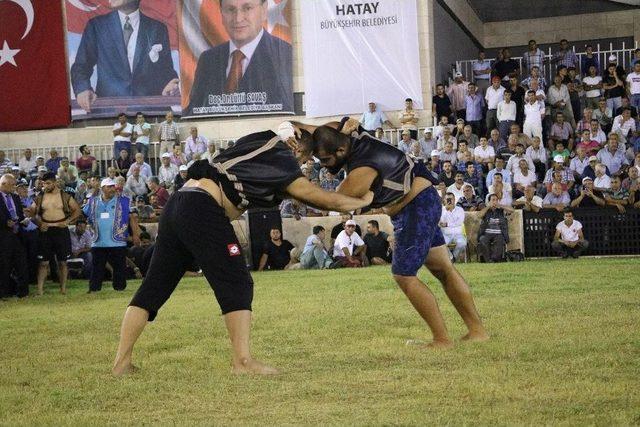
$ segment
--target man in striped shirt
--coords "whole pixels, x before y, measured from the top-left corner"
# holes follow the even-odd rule
[[[159,136],[160,142],[160,153],[171,152],[175,143],[179,142],[179,129],[177,125],[174,120],[173,112],[169,111],[165,117],[166,120],[161,123],[160,126]]]
[[[560,50],[553,56],[552,62],[556,63],[558,67],[562,65],[566,66],[567,68],[572,67],[578,68],[580,64],[577,56],[573,50],[569,49],[569,45],[567,39],[562,39],[560,42]]]
[[[535,40],[530,40],[528,44],[528,50],[523,55],[523,65],[526,70],[528,74],[531,74],[533,67],[538,67],[539,70],[545,61],[544,53],[538,48]]]

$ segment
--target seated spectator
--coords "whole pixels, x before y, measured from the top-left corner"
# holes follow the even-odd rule
[[[157,216],[161,214],[162,212],[163,207],[159,205],[158,196],[155,194],[149,194],[148,197],[149,204],[154,210]]]
[[[604,164],[597,164],[595,167],[595,172],[594,187],[599,191],[608,191],[611,187],[611,180],[610,176],[606,174],[607,170]]]
[[[465,217],[464,210],[460,207],[456,205],[456,197],[452,192],[447,192],[445,196],[444,204],[439,224],[443,234],[445,242],[450,252],[450,257],[455,261],[460,261],[460,256],[466,252],[467,239],[464,234],[464,221]]]
[[[425,159],[422,155],[421,148],[418,142],[414,141],[411,146],[408,153],[407,153],[412,159],[417,160],[422,160],[424,161]]]
[[[157,204],[159,208],[164,208],[164,207],[169,199],[170,195],[168,191],[164,188],[160,186],[158,177],[153,176],[148,179],[147,184],[150,191],[150,195],[155,195],[157,198]]]
[[[582,147],[584,154],[587,158],[592,155],[596,155],[600,148],[599,142],[591,139],[591,130],[584,130],[581,134],[580,142],[576,146],[576,151]]]
[[[521,208],[526,211],[537,213],[543,206],[543,201],[540,197],[535,194],[537,188],[533,185],[527,185],[524,190],[524,195],[520,197],[514,201],[513,206],[517,208]]]
[[[453,166],[457,161],[457,156],[455,151],[454,151],[452,143],[449,141],[444,144],[444,150],[440,152],[440,161],[443,162],[449,161]]]
[[[599,123],[596,119],[592,119],[591,123],[589,139],[595,141],[599,144],[599,148],[603,148],[607,141],[606,135],[601,128]]]
[[[629,109],[630,111],[631,118],[636,119],[638,118],[638,110],[635,106],[631,105],[630,100],[627,96],[623,96],[621,99],[622,105],[615,111],[614,118],[614,123],[615,121],[615,116],[619,116],[622,115],[625,109]]]
[[[475,161],[481,165],[485,173],[489,172],[493,167],[496,157],[494,147],[490,146],[486,137],[482,137],[479,139],[480,145],[475,147],[474,151],[474,155]]]
[[[326,191],[336,191],[337,187],[339,186],[340,182],[331,172],[327,170],[324,174],[323,178],[320,181],[320,187]]]
[[[552,183],[551,191],[547,193],[543,200],[543,208],[548,209],[554,209],[560,212],[564,211],[568,207],[570,203],[570,197],[567,191],[563,191],[562,185],[559,183]]]
[[[496,152],[507,145],[504,138],[501,137],[500,132],[496,129],[492,129],[489,134],[488,145],[492,147],[494,150],[494,152]]]
[[[457,141],[456,137],[452,136],[450,128],[445,126],[442,134],[437,140],[437,148],[439,151],[443,151],[446,143],[449,142],[452,144],[453,151],[457,149]]]
[[[582,135],[583,131],[591,129],[591,122],[593,119],[593,109],[586,107],[583,111],[582,119],[578,123],[574,133],[578,136]]]
[[[332,228],[331,234],[330,236],[332,241],[331,244],[333,246],[335,240],[339,234],[341,232],[345,229],[345,225],[347,221],[352,219],[352,214],[341,214],[341,222]],[[355,231],[359,236],[362,234],[359,225],[355,224]]]
[[[465,169],[464,165],[460,168],[457,167],[457,164],[464,159],[467,154],[471,154],[471,151],[468,149],[466,141],[463,140],[458,142],[458,150],[456,154],[456,169],[460,170],[464,170]]]
[[[555,150],[552,151],[551,156],[554,160],[555,161],[556,156],[561,156],[563,159],[563,165],[567,165],[569,161],[571,153],[567,148],[565,148],[563,141],[559,141],[555,143]]]
[[[484,209],[485,205],[483,199],[479,196],[475,195],[473,187],[469,184],[465,184],[463,187],[463,197],[458,200],[457,206],[461,207],[464,211],[479,211]]]
[[[537,137],[532,137],[532,145],[528,147],[525,152],[528,157],[533,161],[535,173],[536,173],[539,182],[543,181],[546,173],[547,163],[548,158],[546,149],[541,143],[541,139]]]
[[[427,168],[435,179],[438,179],[439,175],[443,172],[443,169],[440,162],[440,152],[437,150],[433,150],[431,154]]]
[[[136,200],[136,207],[139,218],[141,222],[153,222],[156,218],[155,211],[151,205],[146,205],[144,196],[137,196],[135,200]]]
[[[88,172],[91,174],[95,174],[97,171],[97,159],[93,156],[91,156],[91,152],[90,148],[86,145],[82,145],[79,149],[81,156],[76,159],[75,165],[79,172]]]
[[[91,277],[92,265],[92,260],[91,247],[93,240],[93,235],[87,228],[87,221],[82,218],[77,220],[74,231],[70,233],[72,254],[71,258],[76,259],[82,259],[81,279],[88,279]]]
[[[464,129],[462,135],[459,135],[456,137],[458,146],[458,151],[460,148],[459,144],[464,141],[468,149],[473,150],[479,143],[479,139],[477,135],[472,132],[473,129],[471,125],[465,125],[463,129]]]
[[[464,173],[460,171],[455,173],[455,178],[454,183],[447,188],[447,192],[452,194],[455,196],[454,205],[459,199],[463,197],[463,186],[468,183],[464,183]]]
[[[587,207],[605,207],[605,201],[601,192],[597,191],[594,187],[594,183],[592,178],[588,177],[584,177],[582,180],[582,188],[577,198],[571,202],[571,208],[580,207],[580,208]]]
[[[24,155],[19,159],[18,166],[21,172],[27,173],[33,169],[36,165],[36,160],[32,153],[32,149],[28,148],[24,150]]]
[[[554,161],[552,166],[546,173],[545,178],[543,182],[545,185],[547,192],[551,192],[551,187],[554,182],[554,173],[560,176],[560,182],[563,186],[563,190],[569,191],[574,187],[575,181],[573,174],[569,169],[564,166],[564,156],[558,155],[553,158]]]
[[[531,145],[531,138],[523,133],[521,131],[520,125],[517,123],[513,123],[510,128],[510,133],[508,137],[507,135],[507,142],[510,135],[514,135],[517,137],[516,144],[520,143],[527,147]]]
[[[125,186],[125,191],[127,191],[134,196],[141,196],[146,197],[148,192],[147,185],[147,179],[140,174],[140,169],[138,165],[133,165],[132,174],[127,178]]]
[[[307,209],[305,205],[298,201],[294,199],[284,199],[280,206],[281,218],[294,218],[297,220],[307,216]]]
[[[219,154],[218,146],[216,145],[215,141],[209,141],[207,145],[207,151],[201,155],[201,159],[206,160],[210,163],[212,163],[214,158]]]
[[[170,157],[172,156],[168,153],[163,153],[161,157],[161,164],[158,170],[158,178],[160,186],[161,186],[171,192],[173,191],[175,177],[178,175],[178,167],[171,163]]]
[[[75,189],[77,185],[79,176],[77,168],[69,163],[69,159],[66,157],[61,158],[61,165],[57,172],[57,177],[63,181],[65,188],[67,187]]]
[[[270,240],[264,245],[263,252],[260,259],[258,271],[262,271],[266,269],[273,270],[281,270],[286,269],[290,266],[291,258],[290,252],[295,247],[287,240],[283,240],[281,230],[276,227],[272,227],[270,231]]]
[[[350,219],[345,224],[345,228],[336,237],[333,249],[333,254],[334,262],[331,268],[342,267],[360,267],[368,265],[368,260],[366,256],[366,246],[364,242],[356,231],[356,222]]]
[[[618,140],[622,146],[627,143],[636,131],[636,124],[635,120],[631,115],[631,110],[628,106],[622,110],[620,115],[619,115],[614,118],[611,132],[612,132],[618,135]]]
[[[582,178],[587,177],[591,178],[593,181],[596,177],[595,168],[598,163],[598,160],[596,156],[590,156],[588,160],[588,165],[586,166],[585,167],[583,171]],[[605,166],[605,171],[607,175],[611,174]]]
[[[462,118],[458,118],[455,123],[455,127],[452,127],[452,131],[451,135],[457,138],[458,136],[463,134],[465,124],[465,120]],[[441,133],[438,138],[440,138],[441,137],[443,133]]]
[[[188,167],[185,165],[180,165],[178,175],[175,177],[173,186],[174,192],[180,190],[180,189],[185,184],[188,179]]]
[[[398,148],[406,154],[410,154],[409,153],[411,145],[416,141],[411,138],[411,132],[408,130],[404,130],[401,135],[401,139],[398,143]]]
[[[507,146],[500,149],[496,154],[496,158],[502,158],[506,165],[512,156],[515,154],[518,141],[517,135],[511,133],[507,140]]]
[[[537,177],[534,172],[529,170],[529,165],[526,159],[522,158],[520,161],[520,165],[519,169],[515,173],[513,179],[512,195],[514,199],[522,197],[524,193],[526,187],[531,186],[537,189]]]
[[[375,134],[375,138],[385,143],[390,144],[391,144],[391,141],[385,136],[384,129],[381,127],[380,127],[376,129]]]
[[[606,100],[601,98],[598,102],[598,108],[593,110],[593,118],[597,120],[601,128],[606,135],[611,129],[613,121],[613,113],[610,107],[607,106]]]
[[[512,182],[512,178],[510,172],[504,168],[505,162],[502,158],[496,158],[495,163],[495,168],[488,172],[486,180],[486,185],[488,189],[493,183],[494,178],[496,174],[500,174],[504,183],[509,184]]]
[[[150,165],[144,161],[144,153],[138,153],[134,156],[135,160],[133,164],[132,164],[127,172],[126,176],[129,177],[133,174],[133,169],[137,167],[139,170],[141,176],[148,180],[153,175],[152,170]]]
[[[589,164],[589,157],[586,153],[585,148],[579,144],[578,145],[576,151],[576,156],[571,159],[569,166],[569,170],[573,173],[575,181],[580,181],[585,169]]]
[[[611,179],[611,186],[610,190],[604,193],[605,202],[607,206],[613,206],[617,208],[621,214],[625,212],[625,206],[629,206],[629,192],[623,188],[620,176],[614,175]]]
[[[194,160],[197,155],[201,158],[207,152],[207,148],[209,144],[209,140],[204,136],[199,134],[198,129],[195,125],[190,128],[190,134],[185,141],[185,145],[184,154],[188,161]]]
[[[444,128],[448,128],[450,132],[453,132],[455,126],[449,123],[449,118],[446,116],[441,116],[437,126],[434,127],[433,133],[433,137],[437,140],[444,134]],[[462,123],[464,123],[464,120],[462,120]]]
[[[509,242],[508,222],[504,211],[511,212],[511,207],[500,206],[498,202],[498,197],[494,194],[490,194],[488,200],[488,206],[483,210],[481,224],[478,233],[478,245],[477,250],[479,262],[499,262],[503,260],[506,246]]]
[[[182,165],[187,165],[188,161],[186,157],[182,152],[182,148],[180,143],[177,143],[173,145],[173,150],[171,154],[170,161],[170,162],[178,167]]]
[[[580,222],[573,219],[573,214],[570,210],[564,213],[564,221],[560,222],[556,227],[556,231],[552,245],[552,249],[558,253],[564,259],[569,257],[578,258],[582,252],[588,248],[588,241],[584,239],[582,225]]]
[[[622,187],[628,191],[630,191],[632,187],[640,187],[640,171],[635,167],[630,167],[628,170],[628,177],[624,179],[622,183]]]
[[[459,169],[465,171],[463,175],[463,182],[471,185],[474,193],[480,196],[484,195],[484,178],[483,180],[481,169],[476,169],[474,162],[468,160],[465,164],[465,169]],[[464,185],[463,188],[464,191]]]
[[[313,234],[307,238],[303,251],[300,258],[301,269],[323,269],[327,268],[331,265],[332,261],[324,245],[325,233],[324,227],[317,225],[313,227]]]
[[[455,172],[453,171],[452,162],[449,160],[447,160],[442,163],[443,172],[439,176],[439,180],[444,183],[447,188],[455,182]]]
[[[524,160],[527,164],[529,170],[535,170],[535,166],[533,161],[525,152],[525,148],[523,144],[518,143],[515,148],[515,154],[512,155],[507,163],[506,168],[514,177],[520,170],[521,161]]]
[[[569,148],[569,150],[573,149],[574,142],[573,137],[573,129],[570,123],[565,122],[565,115],[562,113],[557,113],[555,117],[555,121],[551,128],[549,136],[549,149],[554,150],[557,142],[562,142],[564,146]]]
[[[392,259],[392,247],[391,249],[392,238],[386,233],[380,230],[378,221],[374,220],[369,220],[367,226],[367,233],[364,237],[363,240],[366,246],[366,255],[371,265],[385,265],[390,263]]]
[[[119,157],[113,161],[112,166],[117,170],[118,174],[122,176],[126,176],[131,166],[132,162],[129,156],[128,150],[124,149],[119,151]]]
[[[487,204],[489,204],[491,195],[497,197],[498,201],[498,205],[504,207],[511,207],[513,202],[512,197],[509,191],[503,187],[506,185],[499,181],[495,181],[493,185],[489,190],[489,194],[486,199]]]
[[[433,138],[431,129],[425,129],[423,137],[417,142],[420,146],[421,157],[427,159],[432,151],[437,149],[437,144],[435,139]]]

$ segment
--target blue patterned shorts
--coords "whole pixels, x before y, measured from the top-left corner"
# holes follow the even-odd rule
[[[434,186],[430,186],[417,196],[397,214],[390,219],[394,227],[395,245],[392,264],[392,274],[406,276],[416,276],[419,269],[424,263],[431,248],[441,246],[445,244],[441,230],[438,224],[442,213],[442,205],[441,200]]]

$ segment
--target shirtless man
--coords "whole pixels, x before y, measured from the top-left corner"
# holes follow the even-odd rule
[[[64,192],[57,186],[55,173],[50,172],[43,175],[43,193],[37,197],[30,209],[40,230],[38,258],[39,264],[37,278],[38,295],[42,295],[44,291],[44,283],[47,276],[47,268],[54,255],[57,259],[59,268],[60,292],[66,295],[66,284],[68,273],[66,261],[72,256],[70,233],[68,226],[76,220],[80,214],[80,208],[74,198]]]
[[[319,127],[313,133],[313,153],[330,172],[337,173],[343,168],[349,173],[337,192],[354,197],[361,197],[371,191],[375,194],[371,208],[384,208],[387,214],[391,216],[395,231],[395,247],[392,268],[394,279],[432,331],[433,339],[428,348],[447,348],[453,345],[435,298],[426,286],[417,278],[417,272],[423,264],[441,282],[447,295],[466,324],[469,332],[461,339],[471,341],[485,341],[489,337],[481,321],[468,286],[450,261],[449,254],[438,224],[441,213],[441,203],[432,178],[422,162],[415,162],[393,147],[383,144],[364,133],[357,131],[352,119],[344,118],[338,130],[328,126]]]

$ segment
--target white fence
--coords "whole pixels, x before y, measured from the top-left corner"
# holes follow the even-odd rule
[[[598,60],[601,69],[609,63],[608,59],[611,54],[617,57],[618,64],[627,69],[630,65],[633,56],[633,52],[638,46],[638,41],[636,41],[634,47],[627,47],[623,41],[621,49],[614,49],[611,42],[608,49],[604,46],[598,44],[594,46],[593,54]],[[455,68],[452,72],[460,71],[468,81],[474,81],[473,68],[476,60],[462,60],[456,62]],[[553,79],[552,77],[555,73],[556,65],[546,61],[543,65],[543,73],[549,85],[552,84]],[[573,49],[578,58],[581,67],[582,57],[586,55],[586,52],[575,52],[575,45]],[[545,59],[549,60],[554,56],[550,46],[545,54]],[[510,58],[518,62],[521,70],[523,70],[522,63],[522,56]],[[523,72],[521,77],[526,77],[527,73]],[[581,75],[586,73],[582,70],[580,70]],[[496,58],[486,58],[492,61]]]

